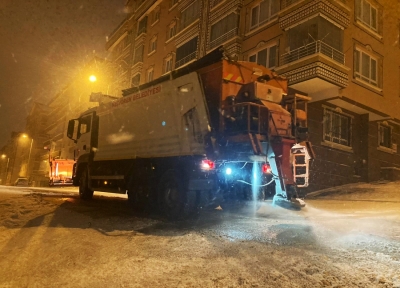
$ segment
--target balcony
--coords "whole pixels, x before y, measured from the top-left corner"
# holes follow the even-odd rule
[[[316,54],[321,54],[343,65],[345,64],[345,60],[344,53],[341,52],[323,42],[318,40],[312,43],[310,43],[302,47],[293,50],[288,53],[281,55],[280,63],[283,65],[290,63],[303,58],[309,56]]]
[[[279,22],[281,29],[286,30],[295,25],[310,18],[317,14],[319,14],[323,17],[327,18],[334,22],[343,29],[348,28],[350,21],[350,8],[343,4],[342,5],[343,1],[337,0],[338,1],[318,0],[311,1],[305,0],[281,0],[281,10],[279,14]]]
[[[329,97],[337,96],[338,89],[347,87],[349,78],[349,72],[350,68],[345,66],[345,57],[344,53],[330,46],[323,42],[318,40],[284,54],[280,58],[280,66],[275,69],[277,73],[288,78],[290,87],[307,93],[312,97],[312,101],[322,100]]]
[[[178,68],[190,62],[195,59],[196,59],[197,51],[191,53],[185,57],[181,59],[176,61],[175,66],[175,68]]]
[[[238,30],[239,29],[235,28],[215,39],[209,43],[209,50],[213,49],[214,48],[219,46],[229,40],[237,36],[237,32]]]

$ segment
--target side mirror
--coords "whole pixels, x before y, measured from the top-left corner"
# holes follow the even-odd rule
[[[78,119],[73,119],[68,122],[68,124],[67,137],[75,141],[76,143],[77,137],[77,131],[75,131],[75,127],[78,127]]]

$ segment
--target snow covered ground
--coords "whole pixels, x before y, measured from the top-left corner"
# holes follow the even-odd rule
[[[145,215],[131,212],[124,195],[118,197],[108,194],[95,194],[95,198],[90,202],[79,200],[75,188],[33,189],[0,186],[0,287],[400,287],[400,183],[348,185],[329,189],[308,195],[306,208],[301,211],[292,211],[273,206],[268,201],[256,212],[250,210],[232,214],[220,210],[206,211],[197,219],[170,223],[155,214]]]

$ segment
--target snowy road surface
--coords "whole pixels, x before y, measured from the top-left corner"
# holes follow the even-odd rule
[[[291,211],[271,206],[271,202],[266,202],[257,213],[251,210],[233,214],[219,210],[205,211],[198,219],[178,222],[168,222],[156,215],[138,215],[129,210],[125,196],[111,197],[96,193],[93,201],[87,202],[80,200],[75,189],[65,188],[46,189],[18,188],[0,186],[0,287],[400,287],[400,183],[388,183],[383,185],[363,184],[346,186],[314,195],[313,199],[306,199],[307,208],[301,211]]]

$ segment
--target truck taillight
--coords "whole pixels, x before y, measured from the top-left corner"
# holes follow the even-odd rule
[[[271,168],[269,164],[263,164],[262,167],[262,173],[265,174],[271,174],[272,172]]]
[[[211,170],[215,168],[215,163],[213,161],[209,160],[202,160],[201,165],[201,169],[206,171]]]

